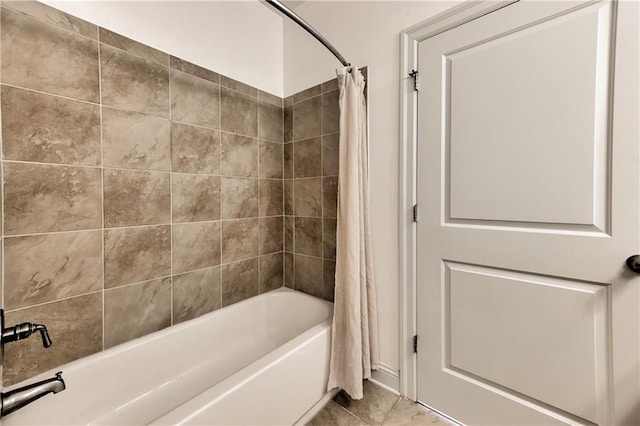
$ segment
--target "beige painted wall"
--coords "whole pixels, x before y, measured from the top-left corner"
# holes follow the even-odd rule
[[[85,0],[79,1],[39,0],[54,7],[145,44],[278,96],[283,95],[283,49],[282,18],[258,0],[226,1],[124,1]]]
[[[368,66],[369,80],[371,195],[374,246],[379,297],[380,323],[382,362],[388,367],[395,370],[399,369],[399,353],[398,212],[399,100],[399,81],[400,31],[457,4],[457,2],[421,1],[389,1],[385,2],[367,1],[307,1],[296,7],[296,11],[319,30],[353,65]],[[316,41],[287,20],[284,24],[284,87],[286,96],[335,76],[335,69],[342,65]]]

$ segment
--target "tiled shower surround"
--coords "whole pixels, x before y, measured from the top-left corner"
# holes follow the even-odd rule
[[[7,325],[28,321],[47,324],[54,344],[46,350],[37,336],[5,346],[3,385],[8,386],[46,370],[270,290],[287,285],[331,300],[333,283],[337,160],[337,92],[333,81],[288,98],[284,109],[282,99],[116,34],[36,2],[3,2],[0,11],[0,91],[2,131],[3,270],[2,293]]]

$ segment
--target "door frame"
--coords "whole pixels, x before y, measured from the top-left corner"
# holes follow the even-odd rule
[[[408,74],[418,66],[418,44],[422,41],[509,5],[520,0],[467,0],[433,17],[418,23],[400,32],[400,128],[399,177],[399,272],[400,294],[399,300],[400,324],[400,394],[417,402],[417,356],[413,349],[413,336],[417,335],[417,316],[416,235],[416,225],[413,219],[413,207],[417,201],[417,155],[417,93],[414,89],[414,80]]]

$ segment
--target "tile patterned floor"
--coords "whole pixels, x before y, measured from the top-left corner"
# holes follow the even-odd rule
[[[457,426],[457,424],[411,401],[403,399],[380,387],[368,381],[364,381],[364,398],[360,400],[351,400],[344,392],[340,392],[332,401],[309,422],[306,426],[336,426],[391,425],[395,426],[406,425],[424,425]]]

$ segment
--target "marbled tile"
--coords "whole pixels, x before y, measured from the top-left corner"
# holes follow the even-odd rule
[[[54,343],[51,347],[45,350],[42,346],[42,340],[36,336],[6,346],[3,371],[3,386],[9,386],[48,370],[62,365],[77,359],[99,352],[102,348],[102,293],[98,292],[90,294],[10,312],[6,312],[6,324],[16,324],[24,322],[30,322],[46,324],[51,338]],[[47,352],[43,357],[43,350]]]
[[[224,87],[228,88],[254,98],[257,98],[258,94],[258,89],[238,81],[230,78],[220,74],[220,84]]]
[[[123,111],[107,108],[103,108],[102,119],[103,133],[103,161],[105,167],[169,171],[171,159],[170,120],[138,113]]]
[[[173,122],[171,124],[171,140],[172,172],[219,174],[220,154],[220,142],[221,138],[220,131],[207,129]]]
[[[294,270],[294,255],[291,253],[284,253],[284,284],[287,288],[295,289]]]
[[[179,275],[173,277],[173,323],[175,324],[190,320],[202,315],[221,308],[221,266],[214,267],[198,270]]]
[[[177,224],[173,226],[172,236],[173,268],[173,274],[180,273],[202,268],[219,265],[221,256],[221,245],[220,241],[221,235],[221,229],[220,222],[198,222],[200,223]]]
[[[161,224],[169,222],[171,213],[170,174],[163,172],[156,172],[125,170],[118,170],[104,169],[104,217],[105,227],[111,227]]]
[[[4,287],[4,308],[8,310],[30,306],[97,291],[102,289],[102,240],[101,231],[82,231],[7,238],[4,239],[4,260],[5,264]]]
[[[19,0],[17,1],[2,1],[2,6],[7,7],[16,11],[23,13],[41,21],[79,34],[92,39],[97,40],[98,36],[98,27],[95,25],[81,19],[39,2],[35,1],[29,1]]]
[[[219,83],[219,74],[213,71],[204,68],[181,59],[170,55],[170,67],[174,69],[188,73],[200,78],[204,79],[217,84]]]
[[[293,103],[298,103],[309,98],[315,97],[321,94],[321,84],[314,86],[299,92],[293,95]]]
[[[283,252],[273,254],[260,257],[260,293],[264,293],[279,288],[283,286]]]
[[[260,102],[258,108],[258,134],[260,138],[282,143],[283,141],[283,108],[269,103]]]
[[[293,142],[293,105],[287,106],[283,108],[283,142]]]
[[[321,258],[311,257],[296,254],[294,257],[294,269],[295,289],[317,297],[322,297],[323,287],[323,262]]]
[[[405,426],[422,425],[458,426],[458,424],[418,404],[406,399],[401,399],[385,422],[385,424],[392,425],[401,425]]]
[[[168,62],[168,54],[121,35],[118,34],[104,28],[100,27],[99,32],[100,42],[107,44],[125,51],[132,54],[140,56],[158,63],[165,66]]]
[[[94,168],[18,163],[10,163],[4,162],[4,235],[101,228],[102,224],[101,218],[102,212],[100,169]]]
[[[316,96],[316,97],[303,101],[294,105],[294,122],[293,126],[294,132],[294,140],[297,141],[308,139],[314,137],[321,136],[322,131],[321,108],[321,96]]]
[[[1,74],[3,83],[97,103],[99,99],[98,43],[77,34],[46,24],[22,14],[4,8],[0,18],[0,48],[2,53]]]
[[[282,215],[283,213],[283,188],[281,180],[267,180],[261,179],[259,182],[259,201],[260,217]]]
[[[324,259],[323,264],[323,299],[333,302],[335,293],[335,280],[336,262],[334,261]]]
[[[337,77],[333,79],[329,80],[321,84],[321,89],[323,93],[332,91],[338,89],[338,82]]]
[[[336,219],[323,219],[323,236],[322,240],[323,250],[323,256],[325,259],[329,259],[336,260],[336,245],[337,223]]]
[[[266,102],[280,107],[282,108],[283,104],[283,99],[277,96],[261,90],[259,90],[258,93],[258,100],[262,102]]]
[[[222,263],[229,263],[250,258],[257,257],[259,253],[259,219],[246,219],[244,220],[236,220],[224,221],[222,224]]]
[[[322,145],[321,138],[318,137],[294,143],[294,174],[295,178],[308,177],[316,177],[322,175]]]
[[[284,180],[283,182],[284,214],[287,215],[293,215],[294,211],[293,212],[294,202],[294,180]]]
[[[283,145],[280,143],[275,143],[263,140],[260,140],[259,145],[259,178],[267,178],[282,179],[283,175]]]
[[[191,74],[172,69],[171,72],[171,116],[172,120],[216,129],[220,127],[220,118],[219,109],[220,94],[218,85],[207,80],[195,76]]]
[[[294,217],[290,216],[284,216],[284,251],[289,252],[294,252]]]
[[[106,106],[127,110],[145,113],[151,115],[169,118],[169,75],[168,66],[164,66],[157,63],[125,52],[101,43],[101,53],[100,57],[102,86],[102,103]]]
[[[323,217],[329,218],[333,218],[337,217],[338,189],[338,181],[337,177],[324,177],[323,180]]]
[[[283,99],[283,106],[285,107],[289,106],[293,106],[294,101],[293,100],[294,96],[292,95],[289,96]]]
[[[222,266],[222,306],[228,306],[259,294],[259,258],[254,258],[235,263],[227,264]]]
[[[274,216],[276,217],[262,218],[260,220],[260,254],[263,255],[283,251],[283,216]]]
[[[323,243],[322,238],[323,234],[322,229],[322,219],[318,218],[295,217],[295,225],[294,252],[298,254],[303,254],[318,257],[322,257],[322,253]]]
[[[227,132],[249,136],[256,137],[258,129],[258,100],[228,89],[222,88],[220,89],[221,129]]]
[[[141,283],[115,288],[104,292],[104,345],[105,349],[146,335],[170,326],[171,322],[171,278],[163,278]]]
[[[286,143],[283,147],[283,170],[285,179],[289,179],[294,177],[294,143]]]
[[[323,176],[337,176],[339,171],[339,133],[334,133],[332,134],[324,135],[322,138],[322,150]]]
[[[220,171],[222,176],[249,177],[258,177],[258,165],[259,147],[257,139],[228,133],[223,133],[221,147]]]
[[[247,178],[231,178],[223,177],[221,180],[221,203],[222,219],[254,217],[258,217],[258,180]]]
[[[304,179],[298,179],[294,180],[294,215],[299,216],[320,217],[322,214],[322,178],[308,178]]]
[[[220,177],[204,175],[174,173],[172,176],[172,219],[174,223],[214,220],[220,219]]]
[[[156,278],[167,276],[171,274],[171,231],[169,225],[110,229],[104,231],[104,288],[111,288],[127,284],[145,281]]]
[[[361,419],[372,425],[380,425],[382,424],[398,402],[400,398],[388,391],[365,380],[363,383],[363,390],[364,398],[360,400],[353,400],[343,391],[338,394],[334,399],[336,403],[344,407],[350,412]]]
[[[363,426],[368,425],[332,401],[331,401],[305,426],[326,426],[330,425],[335,426]]]
[[[100,165],[100,108],[96,105],[9,87],[2,86],[1,94],[2,102],[2,131],[4,159],[11,160],[96,166]]]
[[[322,132],[323,134],[339,132],[339,125],[340,115],[338,89],[322,94]]]

